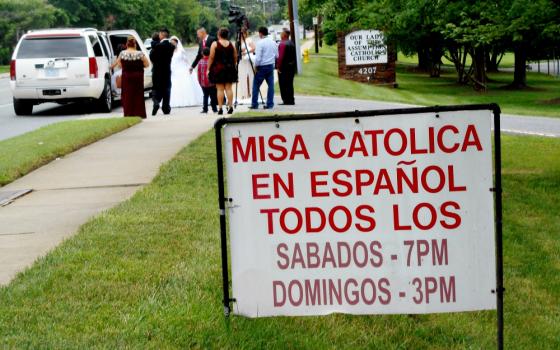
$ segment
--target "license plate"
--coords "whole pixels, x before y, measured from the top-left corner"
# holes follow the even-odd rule
[[[57,77],[59,74],[58,69],[52,68],[46,68],[45,71],[45,76],[48,77]]]
[[[43,90],[43,95],[48,96],[52,96],[61,95],[61,90],[59,89],[51,89],[47,90]]]

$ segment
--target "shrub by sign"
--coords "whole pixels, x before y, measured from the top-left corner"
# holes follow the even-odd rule
[[[500,117],[496,107],[463,106],[434,109],[427,108],[305,116],[269,117],[219,120],[216,128],[220,188],[224,286],[224,304],[228,313],[230,301],[234,301],[233,312],[247,317],[318,315],[334,313],[363,314],[413,314],[501,309],[501,196],[494,204],[494,187],[491,126]],[[229,218],[229,232],[231,251],[232,297],[229,297],[229,281],[225,232],[226,214]],[[222,164],[222,147],[224,154],[228,194],[226,198]],[[498,153],[496,167],[496,186],[500,186]],[[495,232],[495,214],[500,224]]]
[[[396,79],[395,68],[396,55],[393,49],[386,44],[383,32],[376,30],[361,30],[353,32],[338,34],[338,50],[339,76],[342,78],[362,82],[368,82],[376,84],[395,84]]]

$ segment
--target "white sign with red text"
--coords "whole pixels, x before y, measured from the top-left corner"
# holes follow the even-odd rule
[[[236,301],[233,308],[234,313],[251,317],[282,315],[322,315],[335,312],[354,314],[409,314],[496,309],[495,255],[491,128],[491,110],[432,113],[392,115],[370,117],[229,124],[224,129],[228,197],[232,199],[228,209],[231,252],[232,296]]]

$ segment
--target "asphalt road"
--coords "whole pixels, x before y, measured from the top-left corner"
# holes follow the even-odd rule
[[[544,74],[548,74],[554,76],[560,76],[560,60],[553,60],[545,61],[547,60],[543,60],[539,62],[533,62],[529,63],[530,71],[535,72],[539,72]]]
[[[105,114],[93,113],[88,105],[79,103],[66,105],[59,105],[51,103],[46,103],[34,107],[33,116],[17,117],[13,111],[12,98],[8,78],[0,78],[0,141],[38,128],[45,125],[61,121],[74,119],[120,117],[123,109],[116,107],[111,113]],[[301,113],[334,112],[340,111],[388,108],[397,108],[407,106],[402,104],[337,98],[317,97],[296,97],[297,107],[286,107],[278,106],[279,99],[276,101],[277,107],[273,110],[279,114],[292,112]],[[501,115],[502,130],[511,133],[538,135],[553,137],[560,137],[560,118],[551,118]],[[191,61],[196,53],[196,48],[187,48],[187,52]],[[148,112],[152,107],[148,101],[147,106]]]
[[[65,105],[59,105],[55,103],[46,103],[34,106],[32,116],[16,116],[13,109],[12,94],[9,85],[9,77],[0,78],[0,140],[6,139],[15,136],[31,131],[46,125],[64,120],[118,117],[122,115],[122,108],[117,104],[111,113],[105,114],[95,113],[88,104],[82,103],[76,103]],[[197,48],[186,48],[190,60],[194,59]]]

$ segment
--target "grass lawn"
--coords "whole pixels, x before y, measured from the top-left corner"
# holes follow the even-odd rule
[[[125,129],[140,122],[141,118],[111,118],[107,119],[77,120],[61,122],[45,126],[34,131],[8,139],[0,141],[0,186],[5,185],[41,166],[53,160],[110,135]]]
[[[249,319],[234,316],[225,322],[222,312],[221,272],[214,141],[212,132],[208,132],[183,150],[165,166],[153,182],[127,201],[104,213],[82,226],[79,232],[0,290],[0,348],[230,348],[289,348],[440,349],[461,348],[484,349],[493,348],[495,343],[495,313],[490,311],[453,314],[374,316],[334,315],[319,317]],[[504,189],[505,331],[505,349],[560,348],[560,235],[560,140],[534,137],[503,136]]]
[[[8,65],[0,65],[0,74],[5,73],[9,73],[10,69],[10,66]]]
[[[489,75],[495,81],[490,83],[488,92],[484,93],[475,92],[471,87],[457,84],[454,69],[444,69],[440,78],[430,78],[427,74],[414,72],[410,65],[397,65],[397,78],[398,88],[379,87],[345,80],[338,78],[338,69],[336,57],[317,57],[311,53],[310,63],[304,65],[304,71],[302,76],[298,76],[295,81],[295,89],[297,94],[338,96],[385,101],[390,101],[422,105],[444,105],[482,103],[498,103],[504,113],[527,115],[538,115],[554,117],[560,117],[560,79],[537,73],[528,73],[527,78],[530,88],[522,91],[514,91],[503,88],[511,82],[513,73],[502,72]],[[325,47],[320,51],[320,55],[330,55],[336,53],[336,47]]]

